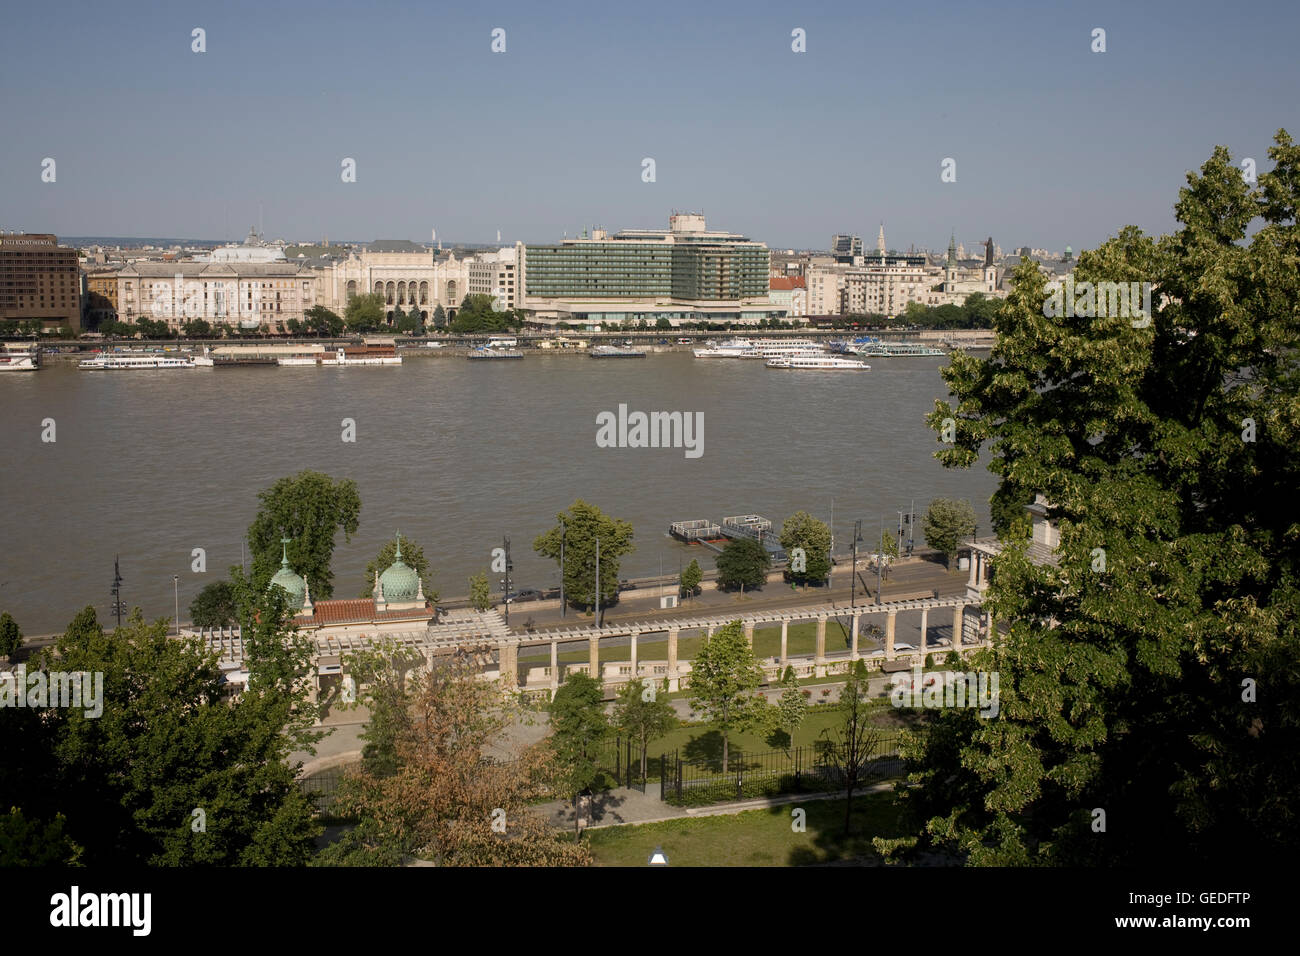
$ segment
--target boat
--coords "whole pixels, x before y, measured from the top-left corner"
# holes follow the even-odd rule
[[[40,348],[33,345],[6,344],[0,352],[0,371],[34,371],[40,368]]]
[[[820,355],[794,355],[772,358],[765,363],[768,368],[799,370],[829,370],[862,371],[869,370],[870,366],[860,361],[830,354]]]
[[[718,344],[711,340],[707,342],[704,348],[692,349],[695,358],[746,358],[746,353],[753,349],[753,344],[747,339],[737,338]]]
[[[186,356],[175,356],[156,353],[99,352],[89,359],[82,360],[79,364],[79,368],[87,370],[143,370],[166,369],[192,369],[198,367],[193,358]]]
[[[302,366],[315,366],[319,364],[319,359],[320,353],[313,353],[313,354],[281,356],[276,359],[277,365],[289,367]]]
[[[317,352],[305,354],[282,356],[277,359],[277,364],[285,367],[324,366],[355,366],[402,365],[402,356],[398,354],[394,346],[383,345],[340,346],[332,352]]]
[[[489,360],[520,359],[524,357],[523,352],[498,348],[481,347],[468,352],[467,358],[473,360]]]
[[[589,355],[594,358],[642,358],[646,357],[646,352],[633,348],[608,345],[603,345],[590,348]]]

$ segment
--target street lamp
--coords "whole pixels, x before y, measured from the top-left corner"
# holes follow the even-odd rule
[[[117,627],[121,628],[121,618],[124,606],[120,599],[120,592],[122,581],[119,570],[119,558],[115,555],[115,570],[114,579],[111,586],[111,592],[113,599],[111,613],[115,613],[117,618]]]
[[[858,544],[861,540],[861,528],[862,522],[859,518],[855,523],[854,529],[853,548],[851,579],[851,611],[855,606],[856,567],[858,548]]]
[[[178,591],[178,584],[179,576],[174,574],[173,576],[174,584],[175,620],[176,636],[179,637],[179,614]]]
[[[561,539],[560,558],[561,565],[560,572],[561,576],[560,585],[560,591],[561,613],[563,619],[566,615],[566,604],[564,588],[565,578],[565,550],[567,534],[567,520],[561,515],[562,533]]]

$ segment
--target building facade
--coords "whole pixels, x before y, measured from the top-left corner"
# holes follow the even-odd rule
[[[0,236],[0,321],[36,321],[46,330],[66,329],[75,332],[81,332],[81,279],[78,250],[58,245],[57,237],[51,234],[18,234]]]
[[[440,259],[435,251],[416,247],[412,244],[380,241],[361,253],[352,253],[347,259],[314,267],[321,303],[341,315],[346,309],[348,302],[358,294],[373,293],[383,295],[387,318],[392,320],[397,309],[407,312],[416,308],[425,322],[431,321],[438,306],[442,306],[448,319],[454,316],[469,289],[469,260],[458,260],[453,253]]]
[[[671,215],[669,230],[626,230],[611,236],[602,229],[557,245],[527,245],[522,247],[523,306],[539,321],[625,322],[665,318],[674,325],[687,321],[758,322],[781,313],[769,301],[770,255],[766,245],[736,234],[707,230],[703,215],[687,213]]]
[[[250,263],[246,262],[137,262],[130,264],[117,273],[118,320],[131,324],[141,317],[166,322],[171,329],[179,329],[188,321],[200,319],[219,325],[236,325],[243,330],[265,329],[273,333],[287,331],[286,324],[291,319],[304,320],[305,312],[317,304],[318,278],[311,269],[293,262]]]

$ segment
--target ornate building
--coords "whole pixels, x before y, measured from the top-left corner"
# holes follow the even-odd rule
[[[317,267],[315,271],[322,304],[339,314],[344,312],[350,299],[362,293],[375,293],[384,296],[387,318],[392,319],[398,309],[407,312],[416,308],[425,322],[431,322],[437,306],[442,305],[448,319],[452,318],[469,290],[469,263],[451,254],[439,259],[436,252],[408,242],[383,240],[373,243],[362,253],[354,252],[345,260]]]

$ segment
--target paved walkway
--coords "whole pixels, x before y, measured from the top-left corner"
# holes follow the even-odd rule
[[[594,802],[593,822],[585,829],[592,829],[633,824],[657,823],[677,819],[737,814],[745,811],[840,798],[844,796],[844,791],[792,794],[691,808],[675,807],[660,800],[658,782],[647,783],[646,792],[625,788],[619,788],[596,795]],[[571,801],[553,801],[536,807],[557,828],[574,829],[575,811]],[[891,790],[895,783],[887,781],[862,788],[856,794],[869,794]]]

